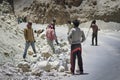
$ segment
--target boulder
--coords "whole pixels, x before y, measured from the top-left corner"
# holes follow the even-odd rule
[[[41,55],[43,57],[46,59],[47,59],[53,55],[49,52],[48,51],[46,52],[43,51]]]
[[[18,66],[23,72],[30,72],[31,70],[30,69],[30,65],[28,63],[24,62],[23,63],[19,63]]]
[[[60,72],[64,72],[65,70],[64,66],[60,66],[58,70]]]
[[[32,65],[31,69],[33,74],[34,72],[35,74],[40,72],[41,70],[49,72],[51,70],[51,66],[49,62],[47,61],[42,61],[38,62],[36,64]]]

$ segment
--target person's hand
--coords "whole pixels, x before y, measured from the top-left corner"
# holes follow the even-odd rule
[[[97,30],[100,31],[100,29]]]
[[[28,40],[26,40],[26,42],[31,42]]]

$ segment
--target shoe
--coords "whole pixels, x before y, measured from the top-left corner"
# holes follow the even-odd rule
[[[72,75],[76,75],[72,72],[71,73]]]
[[[33,57],[37,57],[37,55],[35,54],[33,54]]]
[[[26,58],[23,58],[23,60],[21,60],[26,62],[27,61]]]
[[[82,72],[80,72],[80,74],[85,74]]]
[[[94,46],[99,46],[97,44]]]

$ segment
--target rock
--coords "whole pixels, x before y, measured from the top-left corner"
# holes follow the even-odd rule
[[[64,66],[60,66],[58,70],[60,72],[64,72],[65,70]]]
[[[9,53],[8,52],[4,52],[4,55],[7,57],[9,57]]]
[[[68,52],[68,47],[66,46],[62,48],[62,52]]]
[[[45,47],[44,45],[42,49],[41,47],[41,51],[43,52],[40,53],[47,53],[52,54],[53,52],[50,46],[45,44],[44,43]]]
[[[2,28],[2,25],[0,25],[0,28]]]
[[[51,66],[49,62],[47,61],[40,61],[42,62],[38,62],[31,67],[32,73],[38,73],[42,70],[49,72],[51,70]]]
[[[43,39],[47,38],[46,37],[45,34],[42,34],[41,37]]]
[[[18,47],[21,48],[21,46],[22,45],[18,44]]]
[[[33,55],[33,51],[32,50],[28,50],[28,54],[31,55]]]
[[[57,70],[59,67],[59,61],[52,61],[54,62],[49,62],[51,66],[51,69],[53,69]]]
[[[62,53],[62,48],[59,46],[58,45],[55,49],[55,53],[58,54]]]
[[[18,64],[18,67],[22,69],[23,72],[30,72],[30,65],[26,63],[22,63]]]
[[[47,59],[52,56],[52,54],[48,52],[42,52],[41,56],[45,58],[46,59]]]
[[[55,76],[55,73],[53,72],[51,72],[46,75],[50,76]]]
[[[37,72],[39,71],[35,72],[33,70],[32,75],[39,76],[41,76],[42,75],[43,71],[41,71]]]

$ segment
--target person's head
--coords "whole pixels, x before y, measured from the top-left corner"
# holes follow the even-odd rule
[[[78,27],[80,23],[80,21],[76,20],[74,20],[73,23],[74,27]]]
[[[27,25],[28,28],[31,28],[32,24],[32,22],[28,22]]]
[[[93,19],[92,24],[96,24],[96,20],[94,20]]]
[[[69,20],[66,22],[69,24],[71,24],[71,21]]]
[[[51,24],[55,24],[56,23],[56,19],[54,17]]]

